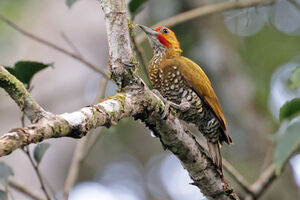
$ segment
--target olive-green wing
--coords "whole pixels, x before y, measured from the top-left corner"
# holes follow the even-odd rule
[[[189,59],[181,56],[182,57],[178,57],[171,59],[170,59],[166,62],[164,64],[163,68],[167,67],[165,68],[176,66],[182,75],[183,77],[190,86],[206,104],[208,104],[211,109],[214,113],[218,119],[225,134],[227,134],[226,131],[227,127],[226,122],[221,106],[208,78],[202,69],[195,63]]]

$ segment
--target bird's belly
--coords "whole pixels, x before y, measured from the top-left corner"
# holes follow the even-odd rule
[[[206,104],[202,104],[202,105],[203,106],[199,107],[192,106],[189,110],[185,111],[178,111],[179,115],[179,118],[184,121],[195,125],[203,135],[207,137],[210,141],[214,142],[219,140],[219,138],[221,135],[221,128],[220,124],[218,120],[207,105]]]
[[[186,111],[182,111],[178,110],[177,112],[180,119],[186,122],[191,123],[198,127],[198,128],[209,140],[213,141],[217,141],[220,136],[220,130],[221,126],[218,120],[207,104],[189,87],[180,80],[173,79],[168,81],[162,80],[160,86],[162,87],[156,88],[159,90],[163,97],[172,102],[179,104],[181,103],[183,99],[191,104],[191,107]]]

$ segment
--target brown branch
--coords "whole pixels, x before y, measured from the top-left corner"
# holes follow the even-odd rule
[[[16,77],[12,75],[2,66],[0,66],[0,87],[1,87],[6,90],[6,91],[16,103],[24,113],[31,121],[31,122],[35,122],[39,120],[43,116],[47,115],[47,112],[41,107],[38,104],[32,97],[25,87]]]
[[[255,199],[258,199],[271,184],[276,178],[277,176],[275,172],[275,166],[272,164],[262,173],[261,174],[255,183],[251,186],[251,190],[253,191],[255,195],[254,194]]]
[[[28,147],[25,147],[24,152],[27,156],[30,162],[33,167],[36,174],[41,185],[41,188],[45,195],[47,200],[50,200],[51,199],[49,195],[45,186],[45,184],[41,174],[38,168],[38,165],[34,163],[34,162],[30,154]]]
[[[16,191],[20,192],[29,197],[35,200],[45,200],[45,199],[41,193],[32,188],[29,188],[28,184],[21,183],[19,180],[13,179],[10,178],[8,181],[9,186],[16,190]]]
[[[223,160],[223,166],[226,171],[248,194],[254,195],[254,193],[251,189],[251,187],[247,180],[228,162],[224,157]],[[196,138],[198,143],[199,143],[206,152],[210,152],[209,151],[206,144],[201,140],[198,138]]]
[[[250,185],[246,179],[230,164],[227,160],[223,159],[223,165],[225,169],[234,180],[249,194],[252,195],[254,194],[250,187]]]
[[[83,57],[79,50],[78,49],[69,37],[62,31],[60,33],[62,37],[66,42],[73,50],[75,53],[81,57]]]
[[[26,36],[31,39],[36,41],[49,47],[53,49],[71,57],[75,59],[84,64],[93,70],[100,73],[107,79],[109,79],[109,77],[106,72],[101,69],[88,61],[79,55],[73,53],[55,44],[50,42],[31,33],[25,30],[8,19],[2,15],[0,13],[0,19],[2,20],[8,25],[20,33]]]
[[[65,182],[62,200],[68,200],[69,194],[77,179],[80,168],[80,164],[82,161],[84,157],[84,153],[86,149],[88,142],[88,137],[84,138],[82,138],[77,144],[75,150],[72,160],[67,177]]]
[[[152,28],[155,28],[161,26],[168,26],[170,27],[199,17],[211,14],[229,10],[245,8],[261,5],[266,5],[271,4],[276,2],[278,0],[237,0],[235,1],[231,1],[219,3],[216,3],[204,6],[181,13],[177,15],[161,21],[153,25]],[[139,44],[141,43],[146,39],[145,34],[139,34],[136,38],[137,43]]]
[[[252,194],[252,198],[257,199],[264,193],[271,184],[275,181],[278,176],[276,173],[276,169],[274,164],[272,163],[261,173],[259,177],[254,184],[250,185],[252,186],[250,187],[254,194],[253,196]],[[285,167],[288,162],[289,159],[294,153],[299,151],[300,147],[300,144],[296,149],[295,151],[291,152],[284,164],[283,167]]]

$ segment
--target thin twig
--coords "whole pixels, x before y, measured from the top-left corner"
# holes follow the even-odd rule
[[[42,179],[43,179],[45,183],[45,187],[46,185],[51,194],[53,199],[56,200],[57,200],[56,194],[53,188],[50,183],[47,179],[42,173],[41,176],[42,174]]]
[[[68,36],[62,31],[61,30],[61,35],[62,37],[66,42],[73,50],[75,53],[81,57],[83,57],[79,50],[78,49]]]
[[[92,142],[87,149],[85,153],[85,157],[84,155],[85,159],[93,150],[97,143],[100,139],[103,134],[102,135],[103,131],[103,127],[100,127],[98,131],[99,132],[94,134],[96,135],[92,141]]]
[[[159,22],[152,26],[152,28],[155,28],[163,25],[164,26],[173,26],[199,17],[202,16],[229,10],[252,7],[259,5],[266,5],[271,4],[277,1],[278,0],[246,0],[240,1],[242,0],[237,0],[235,1],[231,1],[219,3],[216,3],[204,6],[184,12],[172,17],[166,19]],[[139,44],[145,40],[146,38],[145,34],[140,34],[136,37],[136,41],[138,45]]]
[[[29,197],[35,200],[43,200],[45,199],[41,193],[37,191],[33,188],[29,188],[29,185],[24,183],[21,183],[19,180],[13,179],[10,178],[8,183],[10,187],[11,187],[19,192],[20,192]]]
[[[76,181],[82,164],[84,159],[85,157],[86,159],[87,153],[85,152],[89,152],[89,151],[96,142],[93,142],[92,146],[88,147],[92,134],[90,132],[86,137],[78,141],[77,145],[76,146],[72,161],[70,167],[70,169],[65,182],[63,195],[62,200],[67,200],[70,192]],[[108,81],[107,79],[101,79],[100,84],[99,91],[95,101],[98,102],[98,101],[99,96],[102,100],[104,97]],[[98,137],[95,138],[97,139],[92,141],[94,141],[98,140]],[[100,134],[101,133],[97,134],[100,135]]]
[[[250,187],[250,185],[246,179],[229,163],[226,159],[222,158],[223,162],[223,166],[224,168],[231,177],[244,189],[247,193],[252,195],[253,193],[253,192]],[[206,144],[199,138],[197,137],[196,139],[198,143],[202,146],[202,148],[206,150],[206,152],[210,152],[209,151]]]
[[[29,149],[26,145],[23,150],[27,156],[31,164],[32,165],[37,176],[41,185],[41,189],[42,189],[45,195],[47,200],[50,200],[51,199],[47,191],[42,177],[40,172],[38,168],[38,165],[35,164],[30,154]]]
[[[83,58],[79,55],[73,53],[55,44],[50,42],[31,33],[25,30],[8,19],[2,15],[0,13],[0,19],[1,19],[8,25],[20,33],[36,41],[49,47],[58,51],[75,59],[84,64],[93,70],[100,73],[107,79],[109,79],[109,77],[106,72],[101,69]]]
[[[267,151],[264,157],[261,167],[260,172],[262,172],[269,166],[272,161],[273,149],[273,145],[270,145],[267,149]]]
[[[252,191],[256,192],[255,193],[255,199],[258,199],[271,184],[275,179],[277,176],[275,172],[275,168],[274,164],[272,164],[262,173],[261,174],[257,180],[251,187]]]
[[[6,190],[5,188],[6,192],[6,193],[10,194],[11,198],[11,200],[15,200],[15,199],[11,191],[9,190],[8,190],[7,186],[5,186]],[[6,200],[8,200],[8,194],[6,197]]]
[[[223,164],[224,168],[233,179],[244,189],[246,193],[250,194],[252,196],[254,195],[253,191],[251,189],[250,185],[246,179],[230,164],[227,160],[223,159]]]
[[[81,138],[83,139],[79,140],[76,146],[75,150],[68,174],[65,182],[63,195],[62,200],[67,200],[69,196],[69,192],[70,192],[77,179],[80,168],[80,163],[83,157],[85,148],[86,148],[88,142],[87,138]]]

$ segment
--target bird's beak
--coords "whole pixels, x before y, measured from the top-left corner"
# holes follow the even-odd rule
[[[143,25],[139,25],[140,28],[148,35],[156,36],[155,35],[159,32],[157,32],[152,29],[148,27]]]

